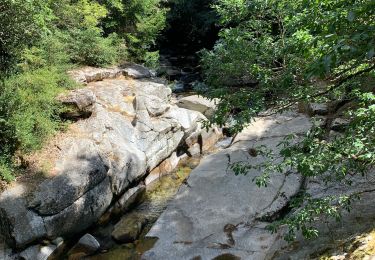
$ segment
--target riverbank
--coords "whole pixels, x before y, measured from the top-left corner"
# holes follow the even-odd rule
[[[159,78],[154,78],[152,72],[141,66],[129,64],[125,67],[106,69],[87,68],[83,70],[72,72],[74,78],[87,86],[60,97],[60,101],[71,108],[64,116],[75,121],[69,128],[62,139],[56,141],[51,147],[47,147],[48,153],[46,157],[38,157],[41,162],[35,165],[48,165],[42,170],[43,176],[40,181],[31,187],[26,183],[18,184],[2,193],[0,197],[1,218],[0,226],[8,244],[21,251],[26,248],[23,255],[38,254],[39,246],[26,247],[42,241],[52,241],[47,243],[51,248],[58,249],[52,242],[57,238],[67,238],[85,231],[100,219],[106,213],[127,204],[128,191],[157,179],[158,174],[173,171],[182,157],[187,153],[192,156],[202,153],[214,145],[221,135],[218,129],[203,130],[200,120],[204,120],[205,116],[199,112],[183,108],[171,102],[171,91]]]

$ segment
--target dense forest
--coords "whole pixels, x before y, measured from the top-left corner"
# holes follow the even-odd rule
[[[293,136],[282,142],[281,163],[267,163],[260,165],[236,164],[231,166],[237,174],[245,174],[254,167],[263,168],[263,174],[255,179],[257,185],[266,187],[271,177],[271,172],[295,169],[304,176],[321,176],[326,182],[337,181],[348,184],[348,178],[354,174],[364,174],[375,162],[375,1],[371,0],[204,0],[63,0],[59,1],[47,0],[1,0],[0,8],[0,175],[3,180],[12,181],[22,170],[22,155],[40,148],[46,139],[58,131],[62,131],[67,124],[60,116],[64,109],[56,98],[59,94],[78,86],[67,76],[67,70],[84,65],[105,67],[132,61],[158,70],[159,50],[167,48],[198,55],[204,81],[195,83],[196,91],[209,98],[220,100],[217,111],[206,125],[230,126],[231,135],[235,135],[246,127],[259,114],[272,113],[310,102],[330,103],[333,111],[342,113],[348,122],[343,133],[331,139],[329,130],[318,124],[311,130],[303,141],[295,144]],[[302,230],[306,237],[314,237],[318,232],[307,224],[323,213],[339,218],[339,206],[348,208],[353,198],[347,196],[310,199],[307,193],[295,199],[295,206],[305,205],[302,209],[290,217],[275,223],[270,228],[275,231],[279,225],[287,224],[290,228],[288,239],[293,239],[297,230]],[[271,157],[275,156],[265,148],[259,148],[258,152]]]

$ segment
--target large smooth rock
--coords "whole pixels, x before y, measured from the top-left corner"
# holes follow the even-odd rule
[[[91,82],[105,80],[103,79],[115,78],[119,76],[123,73],[122,69],[116,67],[108,68],[107,68],[106,68],[84,67],[79,69],[73,70],[69,72],[68,72],[74,80],[78,82],[83,84],[87,84]]]
[[[163,118],[170,119],[177,121],[182,127],[182,131],[183,130],[185,134],[185,138],[187,137],[195,131],[197,130],[198,124],[201,121],[207,119],[204,115],[199,112],[194,111],[182,108],[174,107],[168,111],[168,112],[163,115]]]
[[[119,214],[119,213],[128,211],[130,208],[140,202],[146,190],[146,186],[142,184],[130,189],[121,196],[120,198],[111,209],[110,212],[113,214]]]
[[[46,234],[45,226],[42,218],[33,211],[29,210],[27,206],[26,200],[24,197],[26,193],[26,187],[22,185],[17,185],[17,186],[1,194],[0,199],[0,233],[4,236],[7,243],[14,247],[23,247],[29,243],[33,242],[35,240],[43,238]]]
[[[98,251],[100,247],[100,243],[92,235],[87,233],[82,237],[79,240],[69,252],[68,254],[70,258],[72,258],[76,259],[81,258],[85,256],[93,254]]]
[[[96,101],[96,96],[91,90],[87,89],[79,89],[73,91],[66,95],[62,95],[58,97],[58,100],[66,106],[68,107],[66,109],[61,115],[63,118],[75,120],[87,118],[92,115],[93,106]]]
[[[126,64],[122,66],[125,75],[131,77],[135,79],[148,78],[152,76],[153,75],[150,70],[145,67],[141,65],[135,64]]]
[[[166,111],[170,109],[170,105],[165,103],[161,98],[154,96],[143,96],[146,108],[148,112],[151,117],[155,117],[163,115]]]
[[[242,161],[257,163],[263,162],[264,158],[251,156],[248,151],[252,147],[263,145],[276,151],[278,150],[277,144],[286,136],[292,133],[300,133],[309,129],[312,125],[306,117],[291,113],[259,120],[247,128],[233,147],[207,157],[202,162],[191,174],[186,185],[182,186],[177,195],[147,235],[147,236],[159,238],[154,247],[143,256],[144,259],[192,259],[197,256],[203,259],[212,259],[221,255],[228,254],[245,259],[266,259],[267,255],[275,250],[275,245],[284,243],[281,236],[272,235],[263,229],[266,224],[258,220],[275,215],[286,206],[289,201],[299,190],[303,180],[298,174],[274,174],[267,188],[259,188],[251,180],[261,173],[252,169],[247,176],[235,176],[228,166],[232,163]]]
[[[133,87],[140,93],[142,93],[146,96],[154,96],[158,97],[164,101],[169,102],[171,97],[172,91],[169,87],[166,87],[166,85],[162,83],[159,83],[155,81],[150,81],[143,80],[135,82]]]
[[[136,99],[136,104],[137,116],[133,122],[137,130],[137,144],[138,148],[145,153],[147,160],[147,165],[149,170],[155,168],[158,164],[171,155],[174,150],[178,147],[184,135],[181,125],[176,120],[172,119],[166,120],[163,117],[159,120],[155,120],[151,118],[147,109],[145,99],[142,95]]]
[[[87,107],[91,107],[96,101],[96,97],[94,93],[91,90],[87,89],[77,89],[79,90],[74,90],[69,93],[69,94],[62,96],[59,97],[59,99],[63,104],[67,105],[71,105],[75,107],[80,110],[88,109],[87,108]]]
[[[62,159],[57,162],[57,168],[60,173],[57,177],[44,181],[33,195],[33,198],[28,205],[35,210],[41,215],[55,215],[74,203],[78,199],[89,190],[96,186],[106,178],[109,167],[98,150],[98,148],[91,140],[83,139],[68,140],[72,142],[70,148]]]
[[[222,134],[221,130],[215,127],[208,129],[208,130],[203,127],[202,123],[198,123],[198,126],[195,132],[194,132],[184,140],[187,148],[188,153],[192,156],[200,154],[204,154],[203,153],[210,150],[219,140],[223,135]]]
[[[53,254],[56,249],[56,246],[54,245],[50,245],[44,246],[40,245],[36,245],[31,247],[30,247],[20,253],[20,258],[24,260],[46,260]]]
[[[126,215],[115,225],[114,230],[112,233],[112,237],[117,241],[123,243],[129,243],[133,242],[138,238],[141,233],[142,229],[146,224],[147,223],[147,219],[142,216],[135,214],[128,214],[130,215]]]
[[[177,156],[177,152],[173,152],[172,155],[165,160],[152,170],[149,174],[145,180],[145,184],[148,185],[161,177],[170,173],[177,167],[179,162],[181,158]]]
[[[207,117],[211,117],[216,109],[216,102],[197,95],[195,95],[186,97],[180,99],[176,104],[178,107],[187,109],[197,111],[201,113]]]
[[[89,227],[99,219],[109,207],[113,197],[109,180],[107,177],[105,180],[77,200],[71,205],[56,215],[48,216],[43,218],[48,237],[54,238],[60,236],[66,236],[81,232]]]

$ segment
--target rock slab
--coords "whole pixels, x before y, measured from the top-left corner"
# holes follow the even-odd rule
[[[144,254],[142,259],[153,260],[164,259],[168,260],[177,259],[187,260],[194,259],[234,259],[269,260],[279,259],[284,260],[317,259],[327,249],[343,247],[342,240],[373,228],[375,218],[374,202],[375,194],[375,170],[370,171],[365,177],[355,175],[350,177],[351,187],[336,182],[329,185],[318,178],[302,180],[299,174],[273,174],[267,188],[258,188],[251,180],[262,173],[251,169],[247,176],[235,176],[229,166],[232,162],[245,161],[257,164],[265,160],[252,151],[262,144],[276,153],[280,148],[276,145],[286,136],[292,134],[302,138],[312,125],[308,118],[300,114],[286,112],[282,114],[258,119],[251,125],[236,137],[231,147],[205,158],[202,162],[191,174],[185,185],[181,187],[175,199],[170,202],[166,210],[148,233],[146,237],[157,238],[155,246]],[[281,214],[290,200],[301,189],[302,183],[305,190],[314,198],[337,195],[361,194],[361,199],[353,202],[351,212],[342,212],[342,221],[338,222],[334,219],[323,218],[313,223],[320,233],[318,239],[306,240],[299,234],[295,243],[289,244],[283,239],[287,231],[285,226],[272,235],[265,227],[270,224],[266,219],[275,219]]]
[[[98,221],[109,209],[111,205],[116,205],[115,211],[126,211],[132,202],[136,201],[144,190],[144,186],[139,186],[150,172],[157,167],[165,169],[173,166],[174,162],[161,164],[175,152],[192,134],[203,133],[199,120],[206,118],[202,113],[177,107],[171,103],[171,89],[153,76],[152,72],[140,65],[128,64],[121,67],[104,69],[86,68],[70,73],[76,80],[88,86],[71,92],[64,97],[59,97],[60,101],[77,109],[77,121],[70,126],[68,130],[46,147],[47,157],[38,157],[41,161],[39,165],[50,165],[46,173],[47,178],[31,187],[27,185],[19,185],[0,194],[0,231],[5,237],[7,243],[13,247],[22,248],[46,239],[52,240],[58,237],[67,237],[83,231]],[[126,192],[132,187],[139,187],[139,189]],[[80,113],[87,113],[88,117],[80,117]],[[125,74],[129,77],[117,77]],[[121,198],[117,204],[114,200]]]
[[[146,236],[159,238],[154,247],[143,256],[144,259],[192,259],[196,258],[207,259],[228,255],[244,259],[265,259],[275,245],[283,243],[282,239],[270,234],[263,228],[268,224],[258,221],[263,217],[277,214],[299,190],[302,183],[301,177],[296,174],[275,174],[267,188],[259,188],[250,180],[261,173],[253,170],[246,176],[235,176],[228,166],[232,163],[242,161],[249,161],[255,163],[261,163],[265,158],[251,156],[248,150],[253,147],[263,145],[277,151],[277,144],[286,136],[292,133],[298,134],[305,133],[312,126],[308,118],[298,114],[288,113],[258,120],[237,137],[232,147],[207,157],[202,162],[191,174],[186,185],[182,186],[177,195]]]

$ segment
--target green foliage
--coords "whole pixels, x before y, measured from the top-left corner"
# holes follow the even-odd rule
[[[13,0],[5,0],[0,2],[0,19],[1,23],[0,30],[0,73],[10,73],[12,67],[17,61],[18,56],[22,52],[24,48],[31,44],[36,40],[40,38],[43,33],[46,29],[46,24],[51,18],[49,11],[43,1],[37,0],[33,1]]]
[[[121,49],[120,45],[121,41],[116,34],[112,34],[106,38],[102,37],[101,33],[98,29],[94,28],[93,29],[81,30],[72,31],[72,38],[69,44],[69,52],[71,56],[71,59],[74,63],[85,64],[93,66],[104,66],[116,63],[121,55]]]
[[[250,170],[255,169],[263,173],[252,180],[259,186],[267,186],[274,173],[287,174],[291,171],[298,172],[307,178],[318,178],[326,182],[340,182],[344,185],[350,185],[352,174],[365,174],[374,164],[375,151],[374,85],[375,2],[358,0],[332,0],[316,1],[296,0],[292,1],[232,0],[220,0],[215,3],[214,7],[220,15],[223,28],[220,33],[220,37],[213,50],[201,52],[206,86],[199,91],[210,98],[220,98],[219,111],[209,122],[221,125],[231,125],[233,133],[237,133],[247,126],[258,113],[270,107],[279,110],[289,107],[301,101],[313,101],[322,99],[328,102],[350,102],[354,105],[345,115],[351,122],[342,135],[334,138],[328,135],[328,131],[319,127],[313,128],[302,142],[292,136],[281,142],[281,153],[275,154],[263,147],[256,148],[260,155],[269,159],[257,166],[244,161],[231,166],[237,174],[247,174]],[[307,193],[300,197],[301,203],[292,205],[290,214],[284,219],[271,226],[273,230],[283,224],[289,225],[288,240],[294,239],[297,229],[308,238],[316,237],[318,231],[312,226],[317,218],[324,216],[340,217],[340,208],[347,208],[352,198],[341,197],[313,198]]]
[[[13,181],[14,179],[14,175],[13,170],[11,166],[11,162],[10,162],[6,159],[1,158],[0,161],[0,177],[4,180],[8,182]]]
[[[65,33],[58,31],[53,35],[49,34],[44,37],[34,45],[31,47],[24,49],[20,57],[20,62],[18,65],[22,71],[29,71],[49,66],[56,66],[68,64],[70,63],[71,57],[67,51],[68,47],[67,42],[70,36]]]
[[[322,198],[313,198],[307,194],[304,194],[304,196],[296,197],[292,203],[292,207],[299,208],[291,217],[275,222],[268,226],[268,229],[272,232],[276,232],[281,225],[287,225],[289,229],[285,239],[290,242],[294,241],[295,238],[298,231],[301,231],[303,236],[308,239],[316,238],[319,234],[319,231],[314,226],[314,222],[315,222],[324,215],[328,217],[331,217],[339,221],[341,217],[341,207],[350,210],[350,205],[355,198],[355,196],[329,196]],[[301,206],[304,201],[307,205],[301,208]]]
[[[155,52],[156,40],[160,33],[164,28],[166,24],[166,15],[167,9],[162,6],[162,0],[132,0],[128,1],[114,0],[103,0],[102,3],[109,9],[110,15],[105,18],[103,23],[105,32],[110,33],[114,32],[125,39],[126,44],[129,55],[134,60],[138,62],[145,62],[152,65],[156,59],[157,52]]]
[[[121,48],[122,43],[121,39],[114,34],[104,37],[102,28],[99,27],[101,21],[108,15],[108,11],[105,6],[101,5],[95,1],[82,0],[75,2],[66,0],[61,2],[52,4],[51,7],[54,11],[56,18],[53,25],[54,31],[53,39],[59,39],[64,45],[65,51],[69,56],[71,62],[76,63],[94,66],[104,66],[114,64],[124,57],[120,51],[126,51]]]
[[[74,84],[62,70],[55,67],[48,67],[12,76],[4,81],[1,87],[0,104],[0,142],[2,145],[0,149],[0,155],[1,176],[7,180],[11,180],[12,156],[17,151],[26,153],[40,148],[45,138],[49,136],[61,127],[59,116],[60,105],[56,99],[56,95],[69,88],[73,88]]]
[[[59,104],[55,97],[65,89],[70,88],[75,85],[69,79],[67,75],[55,67],[49,67],[13,76],[6,80],[2,89],[2,94],[0,100],[1,107],[0,114],[2,121],[7,127],[1,129],[7,134],[2,135],[2,143],[14,139],[8,147],[14,149],[20,149],[27,152],[39,148],[44,138],[54,132],[59,126],[58,112],[59,108]]]
[[[18,63],[23,70],[29,70],[46,66],[62,64],[66,64],[70,62],[77,62],[82,64],[102,66],[115,63],[121,56],[119,55],[122,43],[120,39],[114,35],[107,37],[103,37],[102,29],[99,27],[101,20],[107,16],[108,12],[106,8],[95,1],[84,0],[74,1],[69,0],[59,1],[47,1],[34,0],[30,1],[6,1],[0,4],[2,25],[0,29],[0,54],[2,69],[3,72],[16,69],[15,66]]]
[[[218,90],[227,88],[239,90],[238,99],[231,97],[231,102],[224,99],[228,106],[235,109],[236,105],[234,101],[241,99],[242,90],[255,93],[251,103],[260,103],[255,100],[262,96],[268,104],[288,102],[284,99],[276,100],[271,98],[283,96],[293,100],[316,95],[325,90],[318,88],[312,83],[318,79],[332,87],[363,68],[373,64],[374,26],[374,3],[366,1],[333,1],[313,2],[300,0],[296,1],[237,1],[221,0],[215,6],[222,18],[223,29],[220,34],[220,38],[213,51],[204,51],[202,61],[205,73],[205,79],[210,88],[205,94],[213,98],[217,97]],[[355,13],[355,19],[350,21],[352,17],[346,17],[350,14]]]

